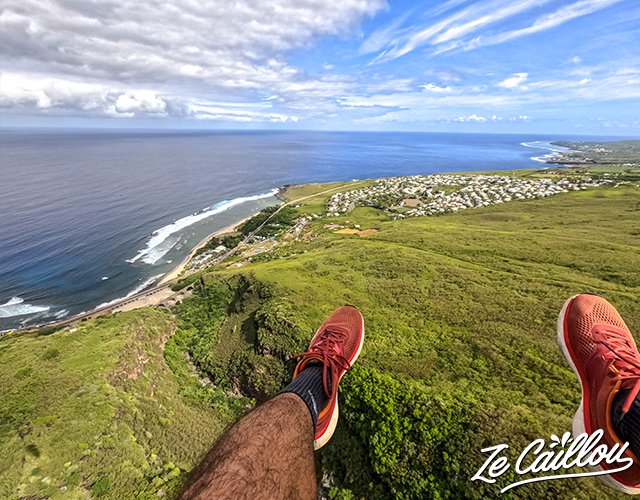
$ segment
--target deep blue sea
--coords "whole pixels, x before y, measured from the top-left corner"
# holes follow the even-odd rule
[[[549,154],[548,141],[581,137],[412,133],[236,132],[45,131],[1,130],[0,135],[0,197],[3,211],[0,220],[0,330],[43,323],[92,309],[150,285],[179,262],[206,235],[277,201],[273,190],[286,184],[428,173],[541,167],[545,165],[531,158]]]

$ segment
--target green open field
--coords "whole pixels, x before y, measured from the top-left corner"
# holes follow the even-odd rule
[[[500,488],[516,478],[511,470],[495,485],[471,483],[470,479],[484,461],[480,448],[505,442],[518,451],[534,439],[567,432],[580,399],[579,384],[562,357],[555,341],[555,321],[561,305],[570,295],[586,291],[601,293],[617,306],[633,332],[640,332],[640,188],[637,181],[626,184],[442,215],[393,221],[380,210],[360,207],[344,216],[312,220],[305,242],[292,241],[242,267],[213,267],[184,282],[195,282],[195,293],[172,311],[145,309],[82,323],[74,330],[5,336],[0,341],[0,498],[157,498],[159,494],[173,497],[187,474],[219,434],[252,405],[274,394],[288,379],[293,368],[286,357],[303,349],[320,322],[335,308],[346,303],[359,306],[365,318],[367,339],[358,365],[344,377],[340,395],[341,420],[333,441],[317,454],[322,492],[330,498],[498,498]],[[615,498],[614,494],[592,479],[572,479],[531,484],[511,491],[506,498]],[[297,210],[301,213],[322,213],[329,194],[306,200]],[[324,227],[330,223],[376,230],[364,236],[337,233]],[[293,200],[328,188],[319,185],[291,187],[285,196]]]

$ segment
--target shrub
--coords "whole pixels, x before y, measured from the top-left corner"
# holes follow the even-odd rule
[[[100,497],[106,495],[111,489],[111,481],[108,476],[104,476],[97,481],[92,485],[90,489],[90,493],[95,497]]]
[[[27,452],[28,453],[34,457],[38,458],[39,456],[40,458],[40,452],[38,448],[35,444],[30,444],[25,447],[25,448]]]
[[[241,235],[246,236],[259,228],[263,224],[265,225],[256,234],[257,236],[268,237],[273,236],[281,232],[285,229],[293,225],[293,222],[297,215],[296,210],[288,206],[284,207],[278,211],[279,206],[272,206],[264,209],[259,213],[244,223],[240,228]]]
[[[469,483],[465,468],[460,466],[468,461],[469,451],[475,449],[470,437],[475,408],[473,404],[451,396],[441,399],[407,381],[399,381],[374,369],[365,367],[354,367],[345,381],[343,411],[349,430],[355,433],[368,452],[369,465],[372,471],[391,491],[396,498],[421,498],[443,496],[461,497],[469,494]]]
[[[51,360],[59,356],[60,355],[60,351],[58,349],[54,348],[47,348],[42,355],[42,359],[47,360]]]

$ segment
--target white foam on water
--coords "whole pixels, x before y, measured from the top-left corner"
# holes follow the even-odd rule
[[[8,302],[0,305],[0,318],[7,318],[17,316],[30,315],[45,312],[49,310],[50,306],[41,306],[24,303],[24,299],[17,297],[12,297]]]
[[[244,203],[273,196],[279,191],[275,189],[269,192],[257,195],[244,197],[240,197],[230,200],[224,200],[202,211],[180,219],[153,232],[144,249],[140,250],[136,256],[126,262],[133,263],[139,260],[147,264],[153,265],[171,250],[180,238],[168,241],[169,237],[179,231],[200,221]]]
[[[543,163],[547,163],[549,160],[552,160],[560,153],[571,151],[571,149],[560,146],[553,146],[550,142],[544,141],[533,141],[531,142],[523,142],[519,144],[523,146],[531,148],[546,150],[551,152],[547,154],[540,156],[534,156],[530,158],[531,160]]]
[[[69,310],[65,309],[62,309],[54,314],[54,317],[57,319],[61,319],[69,315]]]
[[[166,239],[156,246],[148,249],[146,254],[141,258],[141,261],[147,264],[153,265],[157,262],[173,248],[180,240],[180,236],[171,235]]]
[[[547,163],[547,160],[553,157],[553,154],[547,154],[549,155],[538,156],[534,156],[530,158],[531,160],[543,163]]]
[[[121,301],[126,299],[142,291],[151,285],[165,274],[159,274],[149,278],[133,289],[126,295],[98,305],[95,309],[99,309],[110,306]]]

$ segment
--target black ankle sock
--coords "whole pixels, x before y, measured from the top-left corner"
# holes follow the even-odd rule
[[[323,383],[323,367],[319,365],[311,365],[304,369],[291,383],[281,390],[279,394],[286,393],[293,393],[299,396],[306,404],[311,414],[314,430],[316,427],[319,412],[325,407],[329,400],[324,390]],[[330,384],[327,389],[331,390]]]
[[[629,442],[631,451],[638,457],[640,457],[640,393],[634,400],[629,411],[625,414],[621,411],[628,396],[628,391],[620,391],[615,397],[612,405],[613,413],[613,422],[614,428],[622,442]]]

